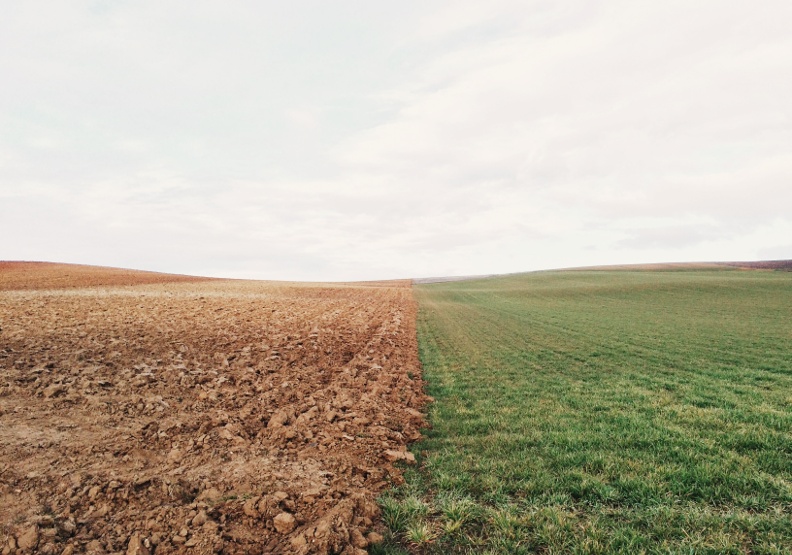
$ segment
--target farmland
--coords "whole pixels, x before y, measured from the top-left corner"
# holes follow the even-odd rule
[[[221,280],[66,265],[0,262],[0,554],[113,553],[365,553],[365,548],[379,540],[377,495],[388,485],[402,481],[399,461],[411,462],[405,444],[420,437],[425,399],[417,357],[414,302],[408,282],[327,285]]]
[[[419,303],[418,331],[420,355],[429,392],[435,399],[428,412],[433,427],[414,448],[421,467],[406,473],[407,484],[382,496],[383,517],[390,530],[388,542],[372,552],[482,553],[791,553],[792,543],[792,272],[681,268],[674,271],[584,271],[546,272],[475,281],[421,285],[414,289]]]
[[[58,264],[0,263],[0,554],[309,553],[790,553],[792,544],[792,273],[761,268],[664,266],[549,272],[411,286],[408,281],[326,284],[224,280]]]

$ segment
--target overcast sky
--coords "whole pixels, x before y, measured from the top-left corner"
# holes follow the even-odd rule
[[[511,272],[606,263],[772,259],[792,257],[792,2],[785,0],[373,1],[25,1],[5,4],[0,22],[0,259],[75,262],[204,275],[297,280],[345,280]]]

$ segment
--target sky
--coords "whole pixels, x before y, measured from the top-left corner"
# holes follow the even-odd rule
[[[6,5],[0,23],[0,259],[71,262],[220,277],[331,281],[503,273],[600,264],[778,259],[792,258],[792,4],[787,0],[657,0],[317,1],[27,0]]]

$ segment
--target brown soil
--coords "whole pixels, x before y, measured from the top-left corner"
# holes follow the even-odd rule
[[[118,286],[165,283],[211,281],[208,278],[124,269],[70,264],[64,264],[41,262],[16,262],[0,261],[0,290],[41,289],[69,289],[96,286]]]
[[[724,263],[725,265],[737,267],[745,269],[777,270],[788,271],[792,271],[792,260],[773,260],[771,261],[739,262],[730,262]]]
[[[401,483],[401,465],[412,461],[405,444],[419,438],[424,404],[414,325],[416,308],[408,282],[323,285],[211,280],[143,273],[80,270],[68,281],[59,274],[74,267],[3,264],[0,268],[0,553],[14,553],[361,553],[379,539],[376,495],[391,483]]]

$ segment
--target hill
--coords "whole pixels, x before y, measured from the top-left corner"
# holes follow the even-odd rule
[[[206,281],[211,278],[180,275],[125,269],[84,265],[44,262],[0,261],[0,291],[47,289],[72,289],[84,287],[113,286],[125,286],[153,284],[197,282]]]
[[[432,428],[414,449],[419,455],[419,469],[406,475],[407,483],[384,498],[383,515],[391,530],[392,554],[418,549],[424,553],[627,553],[792,553],[792,528],[788,517],[792,504],[792,339],[790,335],[791,273],[718,267],[665,266],[538,272],[488,279],[417,286],[419,351],[430,393],[435,400],[428,413]]]

